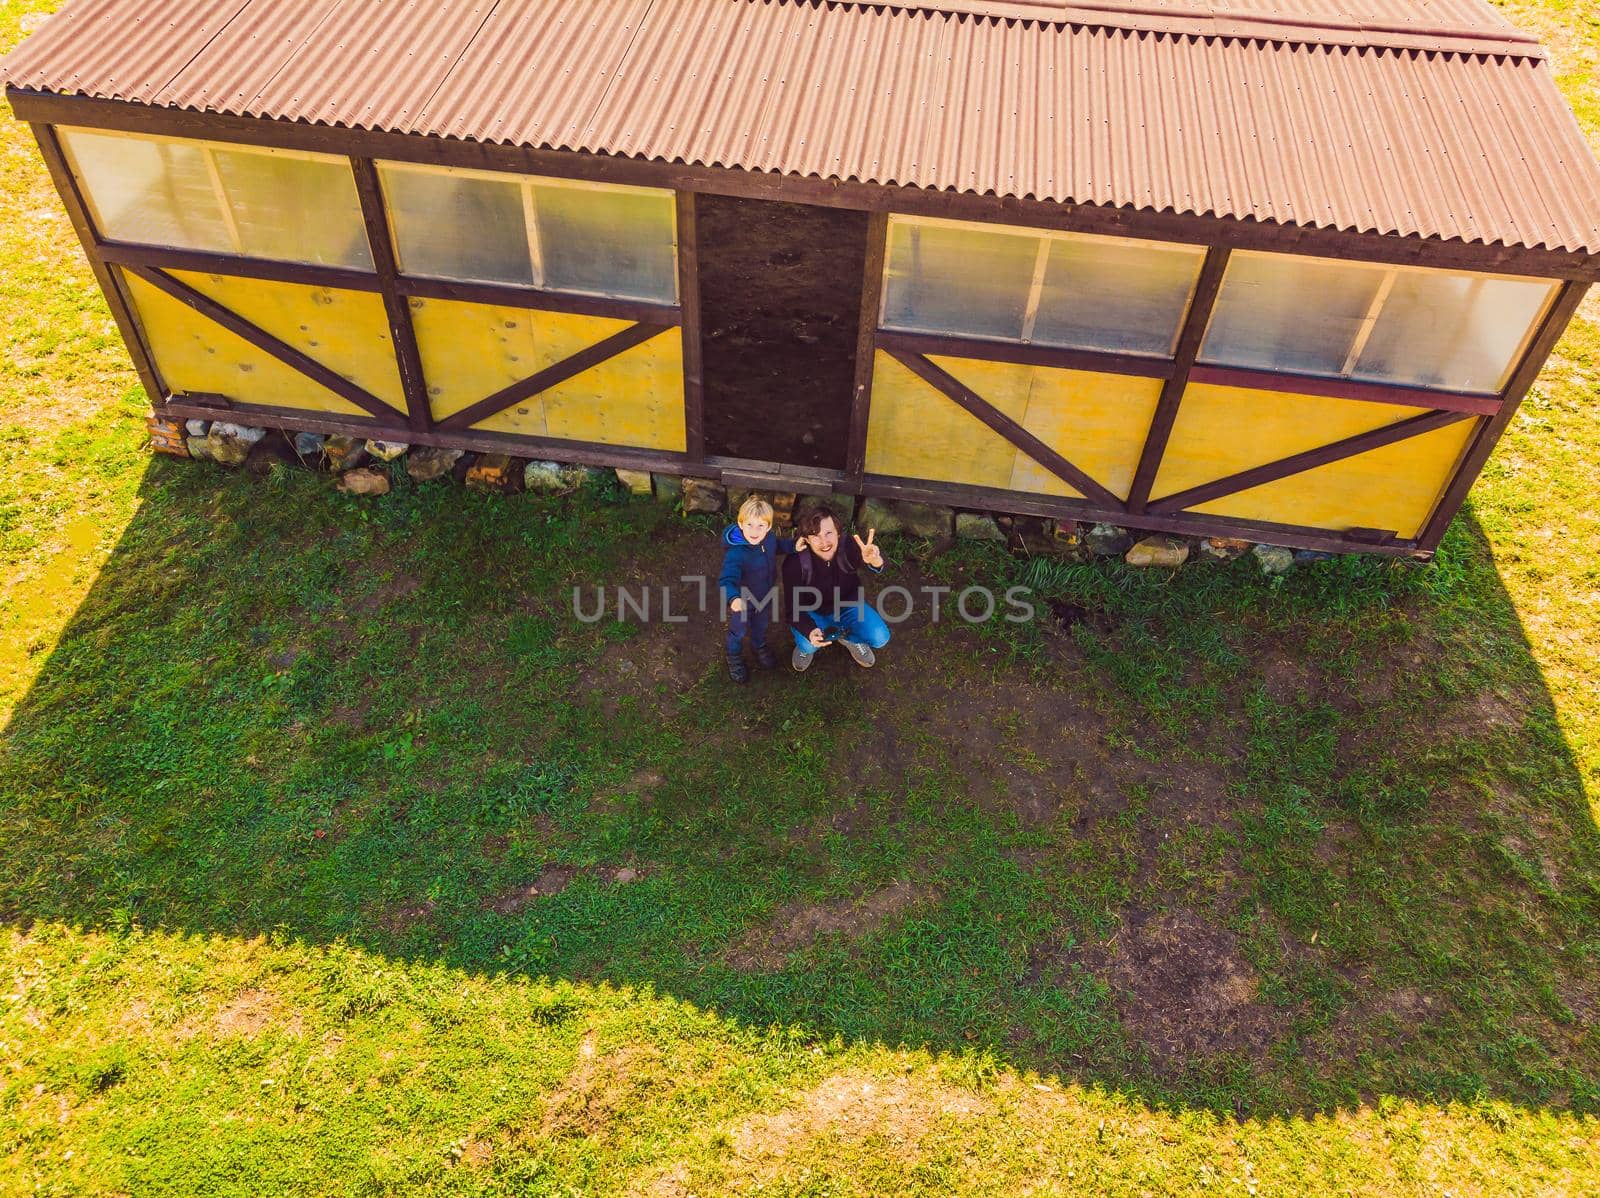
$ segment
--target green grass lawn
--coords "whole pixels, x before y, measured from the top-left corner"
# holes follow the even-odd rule
[[[715,528],[602,486],[568,498],[490,497],[406,480],[377,502],[338,495],[327,477],[281,469],[256,477],[143,453],[144,397],[23,127],[0,126],[0,302],[9,350],[0,379],[0,1193],[370,1193],[707,1194],[1034,1193],[1600,1193],[1600,515],[1600,312],[1592,300],[1554,357],[1431,567],[1344,558],[1267,581],[1249,564],[1148,574],[890,542],[898,582],[1030,584],[1042,617],[1024,626],[905,625],[870,674],[826,653],[809,674],[727,684],[713,626],[575,621],[571,590],[639,578],[687,597],[680,575],[716,566]],[[1502,6],[1553,44],[1559,76],[1595,139],[1600,7]],[[0,50],[15,43],[34,0],[0,7]],[[1049,600],[1083,609],[1071,628],[1052,618]]]

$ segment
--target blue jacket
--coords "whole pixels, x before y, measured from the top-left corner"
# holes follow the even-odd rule
[[[796,541],[792,538],[781,538],[771,531],[758,545],[750,545],[736,523],[727,528],[723,535],[725,550],[719,582],[724,608],[745,589],[759,601],[771,591],[777,579],[776,557],[778,553],[794,553]]]

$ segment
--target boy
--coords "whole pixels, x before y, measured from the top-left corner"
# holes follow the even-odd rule
[[[795,552],[795,540],[768,536],[773,521],[773,508],[767,500],[752,495],[740,506],[736,524],[724,531],[723,540],[726,547],[719,582],[722,600],[729,615],[726,645],[727,666],[733,682],[746,683],[750,676],[743,654],[743,641],[747,631],[752,640],[758,665],[767,669],[777,663],[765,640],[776,598],[776,554]]]

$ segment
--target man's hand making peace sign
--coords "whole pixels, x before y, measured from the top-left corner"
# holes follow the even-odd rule
[[[853,539],[860,553],[861,558],[864,564],[873,569],[881,569],[883,565],[883,558],[880,547],[874,545],[875,529],[870,529],[865,541],[857,534],[853,534]]]

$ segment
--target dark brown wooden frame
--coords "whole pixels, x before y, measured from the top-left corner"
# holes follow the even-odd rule
[[[1429,556],[1592,281],[1600,280],[1600,256],[934,191],[156,108],[121,102],[7,89],[16,116],[33,124],[37,141],[155,408],[170,414],[247,413],[262,424],[324,431],[361,430],[420,443],[534,453],[592,463],[717,476],[750,466],[778,465],[774,477],[854,492],[949,502],[981,509],[1105,519],[1165,532],[1277,538],[1291,545]],[[803,471],[789,465],[746,464],[704,458],[694,192],[765,198],[870,211],[867,271],[845,471]],[[1497,396],[1475,396],[1257,371],[1226,370],[1194,363],[1201,336],[1229,253],[1235,248],[1471,271],[1526,274],[1565,281],[1507,385]],[[1328,530],[1230,521],[1185,512],[1175,502],[1202,503],[1188,494],[1150,502],[1151,488],[1185,388],[1192,381],[1427,408],[1425,430],[1472,414],[1483,418],[1424,530],[1413,542],[1393,538],[1381,530]],[[1206,245],[1209,248],[1173,361],[891,332],[877,328],[889,212]],[[1162,378],[1162,394],[1134,482],[1125,504],[1107,492],[1083,501],[890,477],[865,472],[873,364],[876,349],[926,363],[929,353]],[[418,297],[579,312],[633,320],[638,330],[680,325],[684,339],[685,454],[484,433],[418,418],[408,300]],[[487,284],[425,280],[398,274],[373,158],[669,188],[678,193],[679,305],[614,301]],[[57,124],[299,149],[348,156],[355,170],[377,268],[373,274],[132,245],[101,240],[50,126]],[[384,296],[409,407],[404,430],[388,423],[329,419],[326,414],[231,405],[215,396],[172,396],[166,390],[113,265],[131,270],[194,270],[376,292]],[[1076,468],[976,397],[978,415],[1057,471]],[[1364,443],[1354,438],[1207,485],[1207,488],[1361,452]]]

